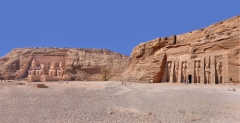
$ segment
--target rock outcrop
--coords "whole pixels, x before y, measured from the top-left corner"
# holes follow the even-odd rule
[[[0,59],[1,68],[0,69],[0,76],[8,79],[23,78],[27,77],[31,63],[35,58],[37,62],[44,62],[46,69],[50,69],[50,63],[55,60],[58,62],[64,62],[66,73],[77,80],[102,80],[111,77],[115,80],[135,82],[150,82],[151,79],[154,82],[183,82],[209,84],[209,83],[216,84],[240,83],[240,15],[227,20],[214,24],[208,27],[183,34],[170,36],[170,37],[159,38],[140,44],[133,49],[130,58],[121,54],[102,49],[87,49],[65,48],[23,48],[15,49]]]
[[[217,83],[215,82],[223,83],[240,82],[240,68],[240,16],[236,16],[227,20],[214,24],[208,27],[183,34],[169,37],[159,38],[140,44],[134,48],[129,59],[129,63],[127,69],[122,75],[122,81],[143,82],[148,82],[151,78],[155,82],[180,82],[184,80],[184,78],[190,78],[193,83],[199,82],[200,83]]]
[[[68,74],[77,80],[103,80],[103,72],[106,71],[108,72],[108,76],[116,79],[125,69],[128,62],[128,58],[127,56],[104,49],[89,49],[67,48],[18,48],[14,49],[5,56],[0,59],[1,68],[0,69],[0,76],[1,76],[7,79],[26,78],[28,74],[28,70],[30,66],[33,59],[37,59],[37,62],[44,62],[50,64],[56,60],[63,59],[65,62],[65,69],[67,74]],[[47,65],[48,69],[51,65]]]

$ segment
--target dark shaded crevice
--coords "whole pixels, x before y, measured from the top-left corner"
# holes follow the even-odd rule
[[[176,35],[173,35],[173,44],[175,45],[177,41],[177,39]]]
[[[204,47],[204,52],[208,49],[210,49],[214,47],[214,46],[218,46],[221,47],[221,48],[226,50],[230,48],[224,48],[223,46],[219,45],[212,45],[212,46],[205,48]]]
[[[161,65],[160,66],[160,70],[157,74],[157,76],[155,76],[153,82],[156,83],[160,83],[161,82],[164,71],[164,69],[166,64],[167,58],[166,54],[164,54]]]

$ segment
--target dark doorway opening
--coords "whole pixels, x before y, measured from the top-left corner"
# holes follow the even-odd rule
[[[192,75],[188,75],[188,82],[191,83],[192,83]]]

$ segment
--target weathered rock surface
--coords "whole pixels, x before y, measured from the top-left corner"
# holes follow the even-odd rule
[[[240,62],[239,58],[240,54],[240,16],[236,16],[227,20],[214,24],[208,27],[183,34],[169,37],[159,38],[146,42],[140,44],[134,48],[129,59],[129,63],[126,70],[121,77],[123,81],[128,81],[147,82],[151,79],[153,79],[153,82],[162,82],[167,80],[164,77],[164,71],[167,77],[167,64],[168,62],[173,66],[179,63],[179,67],[183,67],[180,61],[184,61],[188,62],[188,66],[187,73],[193,72],[195,67],[194,60],[198,60],[201,61],[200,71],[200,75],[205,76],[205,80],[207,75],[204,70],[206,69],[206,65],[209,61],[211,71],[209,79],[215,80],[218,76],[214,73],[217,71],[216,65],[218,61],[222,63],[222,70],[221,76],[224,82],[230,81],[236,82],[240,82]],[[172,82],[177,81],[176,76],[176,78],[172,77]],[[180,68],[176,71],[181,74],[182,72]],[[183,75],[179,75],[179,80],[181,81]],[[171,69],[174,70],[174,68]]]
[[[102,75],[103,70],[107,70],[109,76],[114,76],[111,78],[117,78],[124,70],[128,62],[128,58],[127,56],[104,49],[88,49],[68,48],[18,48],[14,49],[5,56],[0,59],[1,68],[0,69],[0,76],[4,77],[7,79],[15,79],[16,77],[23,78],[27,77],[27,71],[29,68],[32,60],[36,57],[43,57],[41,59],[49,62],[53,62],[59,57],[63,57],[65,60],[65,67],[66,73],[73,77],[77,80],[103,80]]]
[[[112,52],[108,50],[98,49],[81,49],[59,48],[31,48],[15,49],[0,59],[1,68],[0,69],[0,76],[10,79],[14,79],[16,77],[25,77],[28,69],[34,57],[43,57],[48,61],[56,59],[62,59],[56,57],[64,57],[65,61],[65,69],[68,74],[76,78],[76,80],[102,80],[102,75],[104,70],[107,70],[111,75],[115,75],[113,79],[122,81],[141,82],[147,82],[151,79],[155,82],[180,82],[189,80],[190,83],[210,83],[215,84],[240,83],[240,15],[215,24],[208,27],[183,34],[170,36],[170,37],[159,38],[146,42],[140,44],[133,49],[130,58],[121,54]]]

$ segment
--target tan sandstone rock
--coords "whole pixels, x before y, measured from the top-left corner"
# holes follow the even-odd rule
[[[174,35],[170,37],[159,38],[146,42],[140,44],[134,48],[129,59],[129,63],[127,69],[123,74],[121,78],[122,81],[143,82],[149,82],[152,78],[153,82],[178,82],[187,81],[187,80],[191,83],[203,83],[207,84],[210,83],[215,84],[240,83],[240,16],[236,16],[227,20],[214,24],[208,27],[183,34],[178,35]]]
[[[1,68],[0,69],[0,75],[6,79],[27,78],[29,74],[33,74],[31,79],[39,80],[40,76],[37,76],[40,72],[36,71],[32,72],[31,71],[35,65],[32,65],[34,59],[39,66],[44,66],[44,70],[40,74],[46,75],[53,74],[52,72],[49,73],[53,64],[58,64],[63,67],[61,71],[53,71],[55,75],[63,73],[61,72],[66,72],[70,76],[78,80],[103,80],[102,76],[102,72],[105,68],[113,78],[120,75],[124,70],[128,62],[128,58],[127,56],[104,49],[90,49],[68,48],[18,48],[14,49],[5,56],[0,59]],[[38,78],[34,78],[35,75]]]

